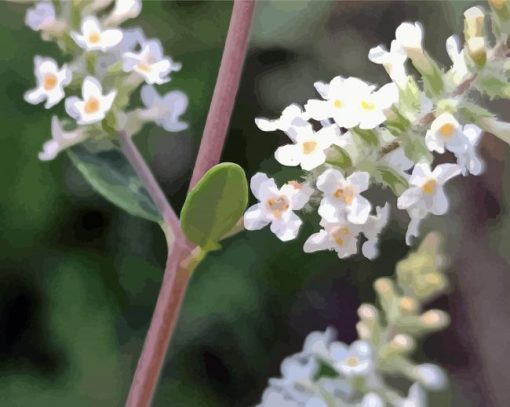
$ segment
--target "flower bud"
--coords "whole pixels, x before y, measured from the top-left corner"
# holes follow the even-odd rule
[[[415,299],[411,297],[405,296],[400,299],[399,304],[399,308],[400,312],[404,315],[414,315],[418,312],[419,308],[419,304],[416,299]]]
[[[478,67],[482,67],[485,65],[487,58],[487,51],[484,37],[474,37],[467,40],[467,48],[468,54]]]
[[[369,304],[362,304],[358,309],[358,316],[359,316],[361,320],[371,321],[375,321],[378,317],[378,312],[376,308],[373,305]]]
[[[424,327],[431,330],[439,330],[445,328],[449,323],[449,316],[444,312],[440,310],[429,310],[421,315],[419,318]]]
[[[406,353],[410,352],[414,350],[416,344],[414,340],[410,335],[404,334],[398,334],[393,337],[393,338],[390,343],[393,349],[397,351],[397,352]]]
[[[464,24],[464,31],[465,39],[468,40],[474,37],[483,37],[484,33],[484,21],[485,15],[483,11],[480,7],[472,7],[464,12],[465,19]]]
[[[365,340],[370,340],[372,337],[372,335],[370,330],[368,326],[363,322],[359,322],[356,324],[356,328],[359,338]]]
[[[446,377],[443,371],[439,366],[430,363],[426,363],[414,367],[411,374],[414,378],[420,382],[425,387],[430,390],[435,391],[443,389],[446,383]]]

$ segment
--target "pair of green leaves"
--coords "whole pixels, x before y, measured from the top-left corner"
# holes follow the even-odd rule
[[[234,228],[246,209],[248,198],[248,187],[244,171],[239,165],[232,163],[222,163],[209,170],[188,195],[181,212],[181,226],[184,233],[190,241],[207,250],[211,250],[218,247],[218,241]],[[109,201],[131,214],[152,221],[161,223],[162,219],[158,211],[138,177],[125,157],[119,149],[115,148],[106,151],[94,152],[90,150],[85,146],[79,145],[68,150],[68,154],[73,163],[93,188]]]

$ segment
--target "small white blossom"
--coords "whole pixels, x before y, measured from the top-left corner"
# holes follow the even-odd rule
[[[411,241],[411,237],[418,236],[418,229],[421,221],[430,213],[437,215],[442,215],[446,213],[449,205],[443,187],[446,182],[461,172],[459,166],[454,164],[442,164],[437,166],[431,172],[429,165],[424,163],[420,163],[415,166],[412,174],[409,180],[410,188],[403,192],[397,201],[398,208],[407,210],[411,219],[406,235],[406,241],[409,245]]]
[[[478,154],[477,149],[483,133],[482,129],[473,124],[468,124],[463,127],[463,134],[466,139],[463,149],[455,152],[458,165],[461,167],[463,175],[467,175],[469,173],[473,175],[480,175],[484,170],[485,164]]]
[[[414,55],[417,53],[423,53],[423,48],[422,44],[423,40],[423,30],[422,25],[418,22],[413,23],[405,22],[397,27],[395,35],[397,41],[405,50],[408,56]]]
[[[303,348],[303,354],[307,356],[311,355],[318,356],[323,359],[327,359],[329,356],[329,352],[328,348],[335,338],[336,334],[335,330],[329,326],[324,332],[320,331],[314,331],[307,335]]]
[[[398,101],[398,89],[395,84],[391,83],[385,85],[378,90],[374,92],[375,87],[357,78],[351,77],[345,79],[339,76],[333,79],[328,86],[321,84],[321,91],[325,96],[325,100],[309,100],[305,106],[306,113],[312,118],[320,121],[331,118],[335,120],[336,124],[341,127],[350,128],[358,126],[362,129],[373,129],[382,123],[386,120],[385,111]]]
[[[405,67],[405,63],[407,59],[407,55],[401,44],[397,40],[392,40],[390,51],[387,51],[384,47],[380,45],[369,50],[368,59],[372,62],[378,64],[382,64],[390,77],[401,89],[407,84],[407,75]]]
[[[309,123],[305,120],[309,119],[305,114],[300,106],[296,104],[291,104],[283,110],[281,116],[277,119],[256,118],[255,123],[260,130],[267,132],[280,130],[286,133],[291,140],[295,141],[295,133],[293,130],[293,126],[309,126]]]
[[[368,393],[362,399],[360,407],[382,407],[386,406],[384,401],[380,396],[375,393]]]
[[[32,104],[37,104],[46,99],[45,108],[49,109],[55,105],[63,99],[65,95],[63,88],[71,82],[72,76],[71,71],[65,64],[59,69],[57,64],[53,59],[35,56],[34,61],[34,72],[37,82],[37,87],[25,93],[24,98],[26,101]]]
[[[410,175],[406,172],[412,169],[415,163],[407,157],[403,148],[399,147],[389,153],[385,154],[380,160],[408,180],[409,176]]]
[[[98,20],[95,16],[87,16],[83,18],[81,25],[81,33],[71,32],[71,36],[76,43],[82,48],[88,51],[102,51],[104,52],[116,46],[122,41],[123,35],[122,31],[119,29],[109,29],[103,30]]]
[[[105,21],[105,25],[118,25],[129,19],[135,18],[140,14],[142,7],[142,0],[116,0],[115,5],[111,13]]]
[[[438,366],[434,364],[429,363],[425,363],[417,366],[413,369],[413,376],[425,387],[430,390],[435,391],[442,390],[445,386],[447,380],[445,374],[442,369]]]
[[[103,95],[102,87],[99,81],[92,77],[89,76],[84,79],[82,86],[82,100],[74,96],[66,99],[66,112],[80,124],[84,125],[98,122],[104,119],[107,113],[110,109],[116,96],[116,90],[112,91],[105,95]]]
[[[291,144],[280,147],[276,150],[275,155],[276,160],[283,165],[290,166],[295,166],[300,165],[303,170],[309,171],[325,163],[326,159],[326,155],[325,151],[334,143],[341,143],[340,134],[340,129],[336,126],[324,127],[316,133],[311,126],[303,126],[301,127],[295,127],[295,144]]]
[[[35,31],[42,31],[47,30],[52,28],[56,22],[56,17],[55,10],[53,4],[49,1],[43,1],[38,3],[34,6],[28,9],[25,18],[25,24]]]
[[[323,120],[333,118],[340,127],[351,128],[359,125],[359,117],[358,110],[354,98],[356,98],[360,88],[368,87],[370,92],[374,88],[357,78],[352,77],[345,79],[343,77],[337,76],[330,81],[329,85],[321,84],[319,88],[321,95],[325,100],[309,100],[305,106],[306,113],[312,118],[316,120]]]
[[[311,188],[304,186],[288,183],[284,185],[279,189],[276,185],[274,180],[268,178],[264,173],[256,173],[251,180],[251,189],[254,195],[260,202],[254,205],[247,210],[244,216],[244,225],[247,230],[258,230],[271,223],[270,229],[280,240],[285,241],[294,239],[297,235],[302,222],[301,219],[292,211],[302,209],[309,199],[312,192]]]
[[[324,228],[317,233],[313,234],[305,241],[303,249],[305,253],[310,253],[325,250],[335,250],[340,259],[350,257],[358,252],[358,236],[360,232],[359,225],[353,224],[344,219],[334,223],[327,222],[322,220],[320,225]]]
[[[123,70],[126,72],[134,71],[141,75],[148,84],[162,84],[170,81],[169,74],[173,71],[180,71],[182,64],[175,62],[170,58],[163,55],[163,50],[160,41],[156,39],[152,39],[143,44],[140,52],[127,52],[123,54]]]
[[[362,224],[366,222],[371,210],[371,205],[369,201],[360,194],[368,189],[369,185],[369,174],[366,172],[355,172],[346,179],[340,171],[332,169],[327,169],[317,178],[317,188],[324,193],[318,211],[320,216],[328,222],[333,223],[341,221],[345,214],[348,221],[355,224]]]
[[[387,224],[389,219],[389,213],[390,207],[387,202],[384,207],[376,207],[376,215],[370,215],[368,218],[366,223],[362,226],[361,230],[367,239],[362,246],[362,253],[366,258],[371,260],[376,258],[379,254],[378,245],[379,235]]]
[[[439,153],[444,153],[446,149],[454,153],[463,150],[466,142],[466,138],[462,131],[462,127],[452,114],[448,113],[443,113],[432,122],[431,127],[427,132],[425,138],[426,147],[431,151],[435,151]]]
[[[443,187],[446,182],[461,173],[458,165],[454,164],[443,164],[437,165],[432,172],[429,165],[424,163],[419,163],[414,167],[413,172],[409,180],[410,187],[398,198],[397,205],[399,209],[407,209],[414,206],[426,209],[430,213],[437,215],[442,215],[446,213],[448,209],[448,201],[444,191]]]
[[[152,120],[159,126],[170,132],[178,132],[188,128],[188,123],[181,121],[180,116],[185,113],[188,103],[188,98],[186,94],[178,90],[170,91],[165,96],[160,96],[156,89],[150,85],[145,85],[141,91],[141,97],[142,101],[148,110],[141,111],[141,115],[143,119]]]
[[[338,342],[334,342],[330,348],[330,353],[331,357],[334,362],[334,366],[339,373],[349,378],[354,377],[366,376],[373,371],[373,351],[368,342],[361,340],[353,342],[348,348],[345,344]]]
[[[80,128],[68,132],[64,131],[57,117],[53,115],[51,125],[52,139],[45,142],[43,146],[43,150],[39,153],[38,158],[42,161],[47,161],[52,160],[63,150],[81,142],[86,139],[87,135],[84,128]]]
[[[470,73],[465,60],[464,50],[460,50],[460,43],[459,39],[457,35],[452,35],[447,39],[446,44],[446,49],[449,56],[453,64],[449,72],[455,84],[459,85],[463,82],[469,77]]]
[[[283,395],[279,390],[270,387],[265,390],[263,394],[261,403],[256,406],[259,407],[300,407],[300,404],[298,402],[291,400]]]
[[[407,398],[398,403],[397,407],[427,407],[427,401],[426,394],[422,387],[418,383],[414,383],[414,384],[410,386],[408,396]]]

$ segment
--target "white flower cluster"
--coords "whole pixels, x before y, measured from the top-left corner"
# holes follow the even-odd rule
[[[410,386],[408,396],[404,398],[389,392],[377,370],[377,356],[375,351],[367,341],[357,340],[349,346],[336,340],[333,328],[329,328],[324,332],[312,332],[307,338],[302,351],[285,359],[281,366],[282,378],[273,378],[269,380],[269,386],[263,394],[260,407],[316,407],[345,406],[374,407],[392,406],[405,407],[425,407],[427,403],[424,389],[437,390],[444,386],[446,380],[441,368],[431,364],[416,365],[414,375],[417,381]]]
[[[302,223],[295,211],[312,208],[318,203],[321,230],[308,238],[304,245],[304,251],[335,250],[341,259],[358,253],[360,235],[364,236],[360,251],[370,260],[377,255],[378,236],[389,220],[390,203],[375,207],[364,195],[373,183],[390,187],[397,196],[397,207],[408,212],[411,219],[406,237],[407,244],[418,234],[420,222],[429,214],[442,215],[446,213],[449,205],[443,188],[446,182],[457,175],[479,175],[485,167],[476,150],[483,131],[472,123],[460,124],[467,119],[460,112],[464,95],[458,88],[473,77],[464,58],[464,50],[459,50],[458,40],[453,36],[447,40],[447,49],[454,65],[444,74],[422,48],[423,32],[420,23],[403,23],[397,29],[389,52],[382,45],[371,49],[368,56],[371,62],[383,65],[393,82],[379,88],[354,77],[335,77],[329,83],[317,82],[315,87],[321,98],[309,100],[303,108],[295,104],[288,106],[277,120],[258,118],[254,121],[261,131],[284,131],[290,142],[275,151],[275,159],[284,166],[299,167],[304,171],[302,182],[291,181],[278,189],[275,181],[260,172],[252,178],[251,189],[259,203],[249,208],[244,217],[244,224],[247,230],[258,230],[271,223],[271,229],[283,242],[295,238]],[[422,91],[405,69],[409,59],[423,76],[423,81],[432,85]],[[431,167],[432,153],[444,154],[450,152],[456,159],[456,164],[442,164]]]
[[[38,56],[34,57],[36,87],[25,94],[25,100],[33,105],[44,102],[47,109],[54,107],[65,98],[65,110],[76,124],[61,123],[55,115],[52,119],[52,139],[45,143],[39,156],[40,160],[52,160],[63,150],[92,137],[101,137],[105,132],[101,122],[107,118],[133,135],[144,123],[152,121],[169,132],[176,132],[186,129],[188,125],[180,119],[188,104],[188,97],[182,91],[172,91],[161,97],[153,86],[170,82],[170,73],[181,70],[181,64],[164,55],[160,41],[156,39],[146,39],[141,28],[121,30],[118,25],[141,14],[142,0],[116,0],[110,12],[104,11],[114,0],[97,0],[84,2],[59,1],[59,14],[51,1],[40,1],[27,11],[25,22],[31,29],[41,32],[44,39],[56,41],[64,51],[71,53],[74,57],[72,61],[61,66],[51,58]],[[145,108],[123,112],[129,101],[129,95],[144,83],[140,94]],[[73,27],[68,16],[77,14],[82,17],[80,27]],[[81,87],[81,97],[68,94]],[[64,131],[62,127],[72,127],[71,131]]]

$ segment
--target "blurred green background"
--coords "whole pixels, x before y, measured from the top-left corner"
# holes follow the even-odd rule
[[[45,42],[23,25],[25,7],[4,1],[0,3],[0,186],[0,404],[7,406],[122,406],[157,296],[165,259],[165,240],[155,225],[123,213],[94,193],[64,155],[49,164],[37,161],[37,153],[50,134],[50,114],[41,107],[24,103],[22,94],[33,86],[33,55],[49,55],[63,62],[55,45]],[[380,259],[372,263],[359,256],[340,262],[333,253],[302,254],[304,238],[318,227],[314,217],[297,240],[283,245],[267,230],[241,234],[225,242],[223,250],[210,255],[193,277],[156,397],[154,406],[251,406],[258,402],[269,377],[278,375],[282,358],[301,349],[304,337],[312,330],[335,326],[342,341],[355,340],[356,309],[360,302],[373,300],[371,284],[379,276],[392,274],[395,263],[409,250],[404,244],[406,214],[396,214],[382,238]],[[315,94],[312,82],[350,74],[382,84],[388,80],[382,68],[367,62],[368,49],[382,42],[388,45],[400,21],[421,20],[426,28],[426,45],[434,56],[446,63],[444,42],[451,33],[462,31],[462,11],[475,2],[415,1],[390,2],[260,1],[257,6],[249,52],[223,159],[241,164],[250,176],[261,169],[283,180],[296,174],[279,166],[271,155],[286,136],[259,132],[252,119],[257,116],[274,117],[291,102],[303,103]],[[506,218],[509,170],[503,165],[510,149],[496,140],[486,139],[482,147],[488,169],[482,177],[458,180],[452,188],[453,208],[449,216],[428,221],[426,228],[443,230],[447,237],[455,291],[433,304],[451,311],[454,322],[449,329],[428,339],[417,358],[436,361],[452,373],[452,388],[436,398],[433,405],[510,405],[509,375],[510,349],[510,275],[508,242],[510,223]],[[232,3],[216,1],[145,1],[142,15],[125,26],[142,26],[148,37],[160,37],[166,52],[184,66],[163,89],[183,89],[191,98],[186,118],[191,124],[189,131],[172,136],[156,126],[146,127],[136,138],[176,208],[182,205],[217,73]],[[386,191],[373,191],[375,201],[391,197]],[[509,105],[493,105],[503,116]],[[56,112],[64,116],[61,103]]]

